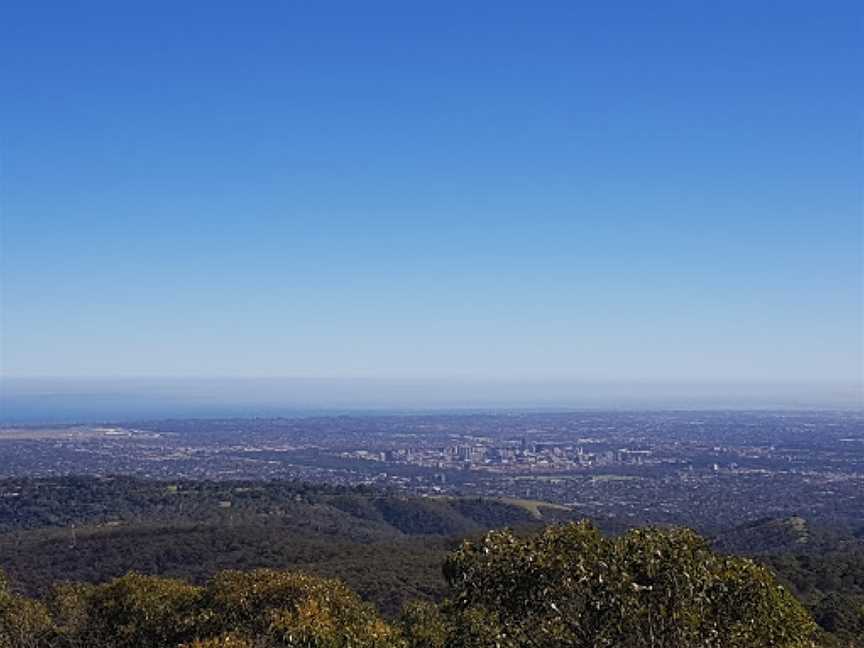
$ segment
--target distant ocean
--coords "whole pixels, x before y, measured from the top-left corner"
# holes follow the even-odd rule
[[[0,424],[39,424],[123,422],[170,418],[231,418],[418,413],[529,411],[700,409],[754,409],[765,410],[804,409],[862,409],[861,389],[856,386],[772,386],[601,384],[551,382],[497,383],[474,381],[337,379],[13,379],[0,379]]]

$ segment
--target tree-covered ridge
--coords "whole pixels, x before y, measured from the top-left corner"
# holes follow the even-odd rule
[[[536,517],[525,508],[492,499],[424,498],[406,497],[397,493],[364,487],[313,485],[298,481],[275,481],[269,482],[157,481],[118,476],[105,478],[83,477],[65,477],[54,479],[0,479],[0,533],[19,530],[77,526],[120,526],[142,522],[203,522],[252,519],[280,520],[327,531],[350,532],[355,539],[390,537],[405,534],[453,535],[474,532],[498,526],[534,522]],[[552,507],[543,510],[555,519],[567,513]]]
[[[834,646],[864,645],[864,529],[832,528],[816,525],[800,517],[791,518],[756,520],[727,531],[713,539],[713,547],[723,552],[753,555],[777,574],[780,581],[806,605],[821,628],[835,640]]]
[[[164,482],[126,478],[65,477],[48,479],[0,480],[0,554],[0,563],[18,593],[46,601],[58,580],[100,584],[133,572],[176,579],[201,587],[221,571],[286,570],[341,580],[388,619],[396,618],[408,601],[441,602],[450,592],[440,566],[464,537],[478,538],[489,528],[514,527],[523,538],[551,523],[575,517],[576,512],[541,507],[542,519],[513,502],[483,498],[414,498],[373,488],[310,485],[299,482]],[[710,539],[718,552],[748,555],[775,570],[781,583],[803,602],[822,628],[831,633],[842,647],[864,635],[864,535],[857,528],[821,527],[801,518],[749,521]],[[601,521],[603,530],[621,534],[627,528]]]
[[[750,648],[754,647],[801,648],[814,645],[816,626],[803,606],[763,568],[746,559],[717,555],[692,531],[676,529],[637,529],[616,538],[605,538],[588,522],[549,527],[539,534],[519,535],[509,531],[493,531],[477,542],[467,541],[447,558],[444,568],[450,594],[441,604],[417,603],[407,605],[398,621],[389,623],[339,580],[267,569],[220,572],[201,587],[178,580],[131,573],[102,584],[61,583],[41,602],[12,594],[6,581],[0,581],[0,648],[45,648],[52,646],[108,648],[226,647],[285,648],[528,648],[536,646],[568,648]]]
[[[847,525],[835,525],[831,527],[813,523],[799,516],[782,518],[764,518],[747,522],[715,534],[712,538],[712,544],[718,550],[725,553],[756,555],[765,555],[787,553],[803,553],[817,555],[839,550],[852,550],[864,548],[864,524],[858,528],[851,528]]]
[[[567,512],[551,508],[542,520],[520,506],[485,498],[455,499],[411,498],[381,490],[287,482],[163,482],[126,478],[65,477],[54,479],[0,480],[0,546],[0,564],[26,594],[42,596],[59,577],[98,583],[132,571],[180,578],[200,585],[220,570],[266,568],[300,570],[341,579],[389,615],[397,614],[403,603],[414,598],[439,599],[447,587],[439,569],[446,552],[460,538],[502,526],[534,526],[566,516]]]

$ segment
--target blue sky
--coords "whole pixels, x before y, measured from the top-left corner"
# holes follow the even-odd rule
[[[854,2],[538,2],[189,2],[16,2],[3,8],[0,35],[3,86],[0,167],[2,222],[2,374],[9,376],[279,376],[529,380],[861,383],[862,366],[862,12]]]

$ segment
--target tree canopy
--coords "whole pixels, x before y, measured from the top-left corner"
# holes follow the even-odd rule
[[[493,645],[502,648],[540,647],[701,648],[807,647],[815,627],[804,607],[776,582],[769,571],[747,559],[717,555],[695,532],[682,529],[637,529],[615,539],[604,538],[589,522],[550,527],[536,536],[520,537],[510,531],[490,532],[481,542],[467,542],[447,559],[444,569],[454,595],[443,605],[448,646],[470,648]]]
[[[491,532],[479,540],[465,542],[447,558],[444,568],[451,595],[440,604],[417,602],[407,605],[397,623],[390,623],[339,580],[277,570],[222,571],[201,587],[178,580],[131,573],[101,584],[59,583],[44,603],[12,594],[0,575],[0,648],[169,648],[540,648],[804,648],[813,645],[815,624],[800,603],[774,579],[768,570],[747,559],[718,555],[694,532],[681,529],[637,529],[616,538],[606,538],[587,522],[550,527],[534,535],[521,535],[509,530]]]

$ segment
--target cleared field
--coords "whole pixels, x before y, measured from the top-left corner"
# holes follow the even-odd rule
[[[507,504],[519,507],[529,512],[534,517],[539,519],[543,517],[542,508],[565,511],[572,510],[568,507],[563,505],[545,501],[510,498],[496,498],[496,501]]]

